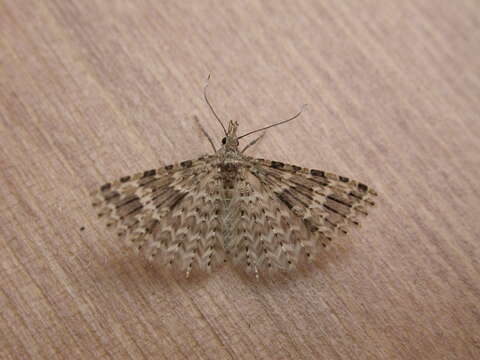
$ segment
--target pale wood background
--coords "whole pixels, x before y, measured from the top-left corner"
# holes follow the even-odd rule
[[[5,359],[255,359],[479,359],[480,355],[480,6],[479,0],[337,1],[59,1],[1,0],[0,9],[0,358]],[[311,105],[299,121],[271,130],[253,153],[258,156],[336,172],[372,185],[380,192],[379,204],[361,228],[321,255],[313,269],[255,281],[226,266],[210,276],[194,276],[189,280],[148,264],[128,251],[98,222],[86,196],[87,189],[120,176],[193,157],[211,150],[193,123],[196,114],[217,140],[222,134],[203,101],[201,91],[209,71],[212,75],[210,94],[223,120],[238,119],[244,132],[292,116],[304,102]]]

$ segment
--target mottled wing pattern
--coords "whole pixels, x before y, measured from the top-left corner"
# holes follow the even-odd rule
[[[258,274],[259,270],[268,269],[286,269],[293,268],[299,259],[302,248],[312,247],[311,241],[300,218],[292,215],[290,210],[277,198],[275,193],[271,191],[255,176],[246,167],[241,169],[239,179],[228,193],[229,202],[225,210],[224,223],[224,233],[225,251],[235,264],[245,267],[247,271]]]
[[[300,219],[304,228],[315,241],[304,242],[302,245],[308,257],[312,255],[320,245],[324,247],[337,235],[343,235],[347,233],[349,225],[360,225],[359,217],[368,215],[367,208],[376,204],[373,199],[378,194],[366,185],[342,176],[318,170],[302,168],[297,166],[269,160],[249,158],[253,165],[250,169],[251,173],[255,176],[263,187],[264,191],[273,195],[277,204],[281,203],[288,210],[292,217]]]
[[[220,214],[223,202],[220,190],[222,187],[211,163],[214,156],[205,156],[195,160],[190,160],[156,169],[121,178],[116,181],[103,185],[99,190],[92,193],[94,199],[93,205],[99,209],[98,216],[107,219],[107,226],[117,229],[118,236],[126,239],[127,244],[151,259],[158,257],[162,263],[187,271],[187,276],[194,266],[207,270],[217,263],[223,262],[222,233]]]
[[[217,156],[211,155],[120,178],[116,181],[104,185],[92,194],[94,200],[93,205],[98,208],[98,216],[107,220],[107,226],[117,229],[118,236],[126,239],[127,244],[150,259],[159,258],[162,263],[185,271],[188,276],[194,267],[209,271],[214,265],[224,262],[226,254],[235,263],[256,274],[263,269],[292,269],[303,256],[310,258],[322,247],[327,245],[335,236],[346,234],[349,225],[359,225],[361,216],[367,215],[367,208],[374,205],[375,191],[363,184],[334,174],[268,160],[244,157],[234,182],[225,182],[224,176],[219,170]]]

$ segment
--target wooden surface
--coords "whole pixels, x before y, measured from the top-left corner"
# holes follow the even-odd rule
[[[480,355],[480,6],[479,0],[451,1],[218,1],[0,1],[0,359],[142,359],[479,359]],[[304,102],[311,105],[298,121],[270,130],[263,142],[251,152],[256,156],[332,171],[372,185],[380,192],[379,203],[362,227],[319,256],[317,264],[308,270],[255,281],[226,266],[209,276],[194,275],[190,280],[150,265],[125,249],[96,218],[86,195],[88,189],[119,176],[194,157],[211,150],[192,120],[196,114],[215,139],[221,139],[221,130],[202,99],[202,85],[211,71],[210,96],[223,120],[237,119],[244,132],[292,116]]]

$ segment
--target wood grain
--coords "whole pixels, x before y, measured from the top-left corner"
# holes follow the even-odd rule
[[[0,9],[0,359],[143,359],[480,359],[480,31],[480,7],[477,0],[375,1],[149,1],[51,1],[3,0]],[[255,281],[226,266],[210,276],[195,275],[188,281],[132,255],[97,221],[86,194],[88,189],[111,179],[164,164],[192,158],[211,149],[194,124],[193,116],[198,114],[205,128],[218,140],[222,131],[209,113],[200,93],[208,72],[212,74],[210,96],[223,120],[237,119],[244,132],[292,116],[304,102],[311,105],[299,121],[270,130],[262,143],[253,150],[257,156],[335,172],[372,185],[380,193],[379,204],[362,227],[322,254],[313,268]]]

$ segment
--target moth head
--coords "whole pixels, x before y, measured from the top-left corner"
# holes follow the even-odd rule
[[[239,142],[237,136],[238,122],[231,120],[229,123],[227,132],[226,136],[222,139],[222,145],[228,150],[234,150],[238,148]]]

